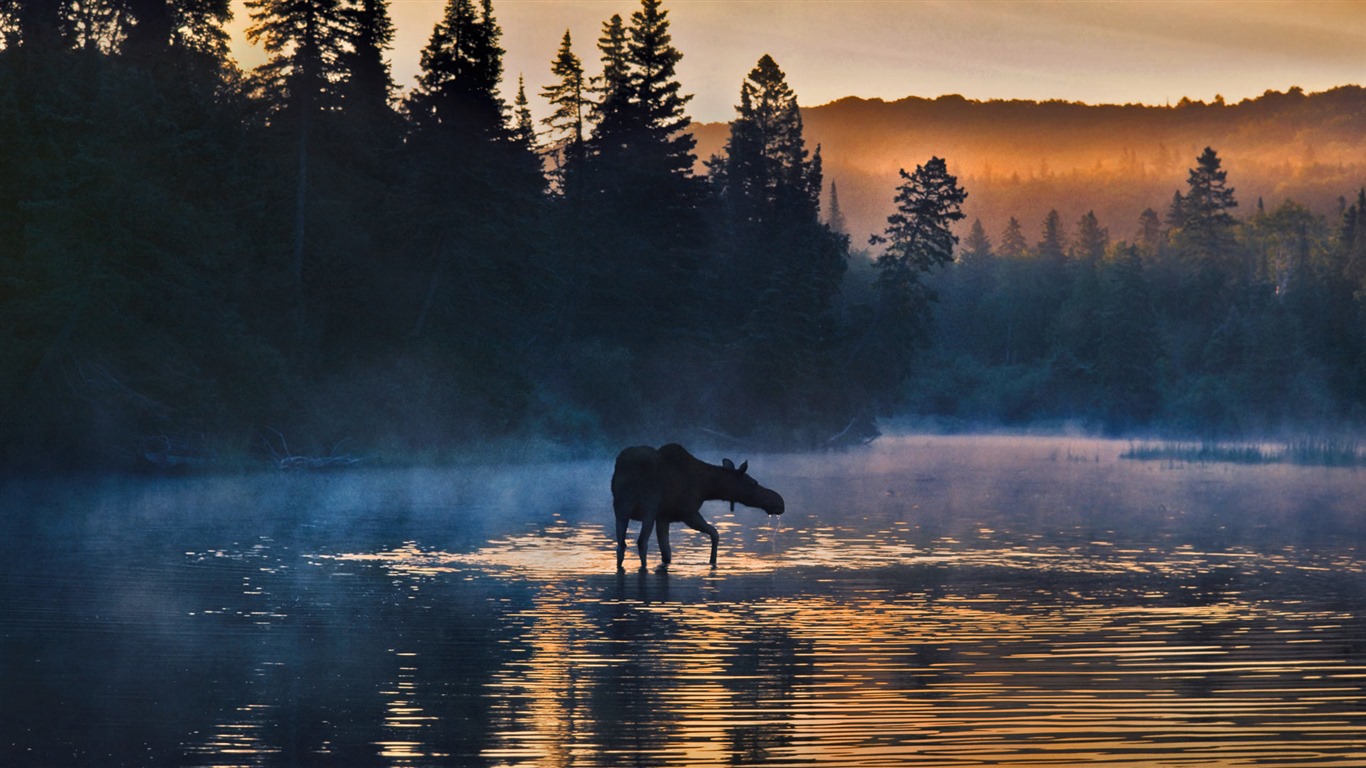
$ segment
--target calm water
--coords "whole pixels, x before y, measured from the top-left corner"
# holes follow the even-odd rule
[[[705,537],[675,527],[670,571],[616,574],[610,531],[610,457],[598,462],[521,467],[9,486],[0,502],[0,765],[383,766],[814,765],[823,766],[1366,765],[1366,470],[1172,465],[1118,461],[1123,444],[1059,439],[907,438],[849,454],[809,457],[749,456],[753,475],[786,495],[789,512],[779,520],[714,502],[703,510],[722,532],[720,567],[708,569]]]

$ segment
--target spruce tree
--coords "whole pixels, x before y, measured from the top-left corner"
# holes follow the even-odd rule
[[[593,91],[598,95],[591,117],[596,126],[595,144],[602,146],[616,146],[627,131],[628,111],[632,97],[630,87],[630,68],[627,30],[621,16],[617,14],[604,22],[598,44],[603,73],[595,79]]]
[[[1156,414],[1161,400],[1159,369],[1163,354],[1157,313],[1138,250],[1132,246],[1120,248],[1115,258],[1104,267],[1101,307],[1097,316],[1095,378],[1101,393],[1101,416],[1107,429],[1116,431],[1149,423]]]
[[[1103,258],[1109,243],[1109,234],[1107,229],[1100,226],[1098,220],[1093,211],[1089,211],[1079,219],[1073,245],[1073,258],[1093,263],[1098,262]]]
[[[741,207],[741,216],[766,216],[781,210],[782,214],[812,216],[819,207],[820,181],[816,166],[809,161],[803,137],[802,119],[795,95],[787,84],[785,75],[770,56],[764,54],[742,85],[736,119],[732,123],[723,161],[712,169],[721,186],[719,193]]]
[[[1019,259],[1024,257],[1029,249],[1019,221],[1013,215],[1008,221],[1001,238],[1001,244],[997,252],[1003,257],[1010,259]]]
[[[990,259],[992,255],[992,244],[980,219],[974,219],[967,238],[964,242],[960,260],[965,264],[974,264],[984,262]]]
[[[681,95],[674,67],[683,55],[672,46],[667,17],[658,0],[644,0],[627,27],[616,16],[606,23],[599,44],[605,72],[597,83],[601,101],[595,111],[596,127],[589,144],[588,163],[583,175],[587,210],[578,225],[592,234],[592,252],[584,256],[587,268],[596,274],[593,281],[609,296],[629,295],[636,298],[626,317],[613,319],[614,333],[631,337],[630,344],[643,344],[660,334],[682,334],[698,313],[698,302],[689,292],[697,289],[696,274],[701,262],[703,223],[700,215],[703,187],[693,174],[693,138],[687,130],[690,121],[682,109],[690,97]],[[603,329],[608,318],[602,317],[594,325]]]
[[[1065,235],[1062,229],[1061,218],[1056,209],[1052,209],[1046,216],[1043,225],[1041,239],[1035,248],[1036,257],[1046,264],[1058,265],[1066,259],[1066,250]]]
[[[353,4],[346,9],[347,29],[350,47],[343,57],[346,81],[344,92],[347,110],[353,118],[368,121],[386,120],[393,113],[389,104],[395,88],[388,62],[384,59],[385,51],[391,49],[395,30],[389,15],[387,0],[352,0]]]
[[[308,225],[310,198],[311,141],[316,114],[336,109],[341,101],[336,87],[340,79],[340,62],[345,51],[345,19],[341,0],[248,0],[246,4],[255,23],[245,31],[248,41],[261,43],[271,58],[253,74],[274,114],[295,123],[297,169],[294,200],[294,219],[290,265],[293,287],[292,315],[296,343],[302,343],[306,332],[305,263],[309,240]]]
[[[1233,252],[1235,248],[1234,228],[1237,223],[1230,211],[1237,206],[1233,188],[1227,185],[1227,172],[1221,168],[1221,160],[1212,148],[1207,147],[1197,160],[1197,166],[1189,171],[1188,190],[1182,201],[1179,243],[1188,258],[1208,269],[1227,270],[1233,268],[1236,256]]]
[[[555,152],[561,193],[567,193],[569,176],[582,171],[587,131],[586,126],[590,107],[587,81],[581,60],[573,52],[570,32],[566,30],[551,70],[557,81],[543,88],[540,95],[551,104],[552,112],[540,122],[548,129],[547,143]]]
[[[931,318],[930,305],[936,298],[923,279],[925,274],[951,262],[958,239],[952,230],[954,224],[964,218],[961,207],[968,194],[948,172],[946,161],[933,156],[926,164],[909,173],[902,169],[899,174],[903,180],[895,197],[896,211],[888,217],[884,234],[870,237],[870,244],[884,246],[883,252],[876,260],[877,313],[863,343],[856,344],[854,351],[861,360],[860,377],[871,382],[873,394],[885,407],[898,399],[900,384],[910,372],[910,363],[914,350],[927,342]]]
[[[1135,236],[1135,242],[1143,255],[1150,260],[1154,257],[1161,242],[1162,235],[1161,224],[1157,213],[1151,208],[1146,208],[1139,217],[1138,229]]]
[[[819,212],[822,177],[819,150],[812,156],[806,151],[798,102],[778,65],[765,54],[744,81],[724,155],[710,160],[710,181],[719,203],[719,259],[712,271],[720,281],[709,293],[718,297],[718,337],[738,327],[742,335],[727,345],[740,374],[738,387],[745,419],[767,416],[764,420],[791,428],[834,434],[849,421],[838,395],[831,395],[836,374],[832,304],[845,268],[846,239],[821,223]],[[742,431],[746,424],[732,415],[727,431]]]
[[[685,112],[685,106],[692,96],[682,94],[675,68],[683,56],[672,44],[667,13],[662,7],[662,0],[642,0],[640,9],[632,14],[628,47],[631,70],[629,86],[639,122],[640,140],[648,143],[669,172],[681,176],[691,176],[694,161],[695,138],[687,130],[692,121]]]
[[[481,9],[471,0],[447,0],[446,8],[421,55],[421,71],[417,87],[407,100],[409,117],[418,131],[438,131],[459,134],[470,140],[506,138],[505,105],[498,91],[502,73],[502,50],[498,43],[501,32],[493,16],[489,0],[484,0]]]
[[[524,77],[519,74],[517,94],[515,98],[513,111],[514,123],[512,130],[512,141],[532,153],[536,152],[537,142],[536,133],[525,89]]]
[[[830,230],[838,234],[848,235],[848,226],[840,204],[836,181],[832,180],[830,186],[830,196],[826,223]]]

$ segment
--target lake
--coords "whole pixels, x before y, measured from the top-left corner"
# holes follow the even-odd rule
[[[510,766],[749,765],[782,766],[1366,765],[1366,470],[1140,462],[1119,459],[1124,443],[1065,438],[905,437],[830,455],[748,455],[751,474],[787,498],[782,518],[713,501],[703,511],[721,533],[719,567],[708,568],[706,537],[674,525],[671,569],[616,572],[609,485],[612,457],[578,463],[158,479],[8,481],[0,504],[0,766]]]

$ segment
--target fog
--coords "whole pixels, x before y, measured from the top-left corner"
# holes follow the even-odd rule
[[[1188,752],[1169,735],[1184,732],[1255,762],[1314,757],[1325,766],[1358,762],[1364,657],[1358,640],[1366,630],[1365,473],[1352,469],[1121,460],[1129,442],[1076,437],[898,436],[839,453],[730,455],[788,500],[782,518],[713,501],[702,508],[721,533],[719,565],[709,569],[705,536],[675,529],[671,568],[616,572],[608,483],[612,458],[432,468],[8,483],[0,516],[0,606],[3,650],[0,755],[6,765],[281,765],[335,758],[351,764],[610,765],[631,754],[669,764],[785,764],[796,758],[828,765],[938,764],[953,754],[987,755],[998,764],[1026,764],[1039,746],[1088,764]],[[989,736],[1006,722],[1034,736],[1022,743]],[[919,741],[880,741],[878,735],[923,733]],[[702,459],[719,462],[723,452],[696,447]],[[1218,750],[1192,764],[1219,764]],[[1277,717],[1274,734],[1257,724]]]

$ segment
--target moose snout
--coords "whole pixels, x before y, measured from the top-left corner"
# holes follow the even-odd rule
[[[782,497],[775,493],[774,495],[774,499],[765,510],[770,515],[782,515],[785,510],[785,503]]]

